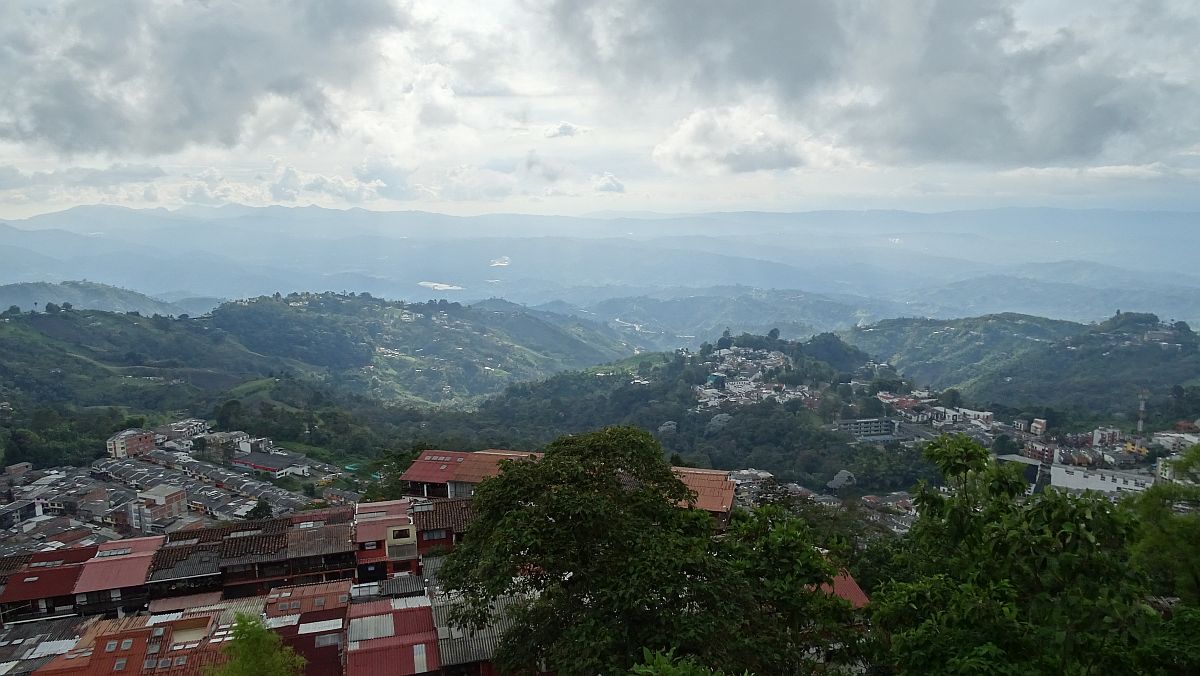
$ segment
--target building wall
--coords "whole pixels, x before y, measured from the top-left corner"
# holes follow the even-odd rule
[[[1124,473],[1076,468],[1059,465],[1054,465],[1051,472],[1051,485],[1059,488],[1081,490],[1092,490],[1110,493],[1139,492],[1147,489],[1153,484],[1153,479],[1149,477],[1136,476]]]

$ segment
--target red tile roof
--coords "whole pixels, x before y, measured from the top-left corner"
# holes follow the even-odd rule
[[[527,459],[531,457],[540,458],[542,454],[510,451],[498,451],[494,450],[473,453],[457,467],[450,481],[475,484],[480,483],[483,479],[497,476],[500,472],[500,463],[505,460],[518,460]]]
[[[861,609],[869,603],[869,599],[851,575],[847,571],[843,571],[834,577],[831,584],[821,585],[822,590],[835,595],[847,601],[856,609]]]
[[[134,587],[144,585],[149,575],[149,571],[155,552],[151,551],[127,555],[93,558],[83,564],[81,573],[72,592],[76,594]]]
[[[77,565],[41,568],[27,568],[10,574],[7,584],[0,594],[0,603],[18,602],[72,595],[76,583],[82,571],[82,567]]]
[[[735,484],[728,479],[728,472],[724,471],[674,467],[672,471],[696,494],[695,507],[699,509],[711,512],[727,513],[731,510],[735,492]]]
[[[405,481],[425,483],[445,483],[451,479],[457,466],[472,454],[467,452],[434,450],[422,452],[400,478]]]

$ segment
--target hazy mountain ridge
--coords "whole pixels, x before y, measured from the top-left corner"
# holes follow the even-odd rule
[[[104,310],[114,312],[136,312],[146,315],[176,315],[189,313],[183,307],[147,296],[138,292],[93,282],[79,281],[67,281],[58,283],[34,282],[0,285],[0,310],[15,305],[24,310],[42,309],[48,302],[61,305],[65,302],[78,309]]]

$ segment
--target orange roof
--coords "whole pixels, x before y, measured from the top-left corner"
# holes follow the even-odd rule
[[[532,456],[540,459],[543,454],[511,451],[490,450],[473,453],[457,466],[450,481],[475,484],[480,483],[483,479],[496,476],[500,473],[500,463],[505,460],[513,460],[526,459]]]
[[[696,508],[711,512],[727,513],[731,510],[735,492],[735,484],[729,480],[727,471],[691,468],[673,467],[673,471],[682,482],[692,491],[696,494],[695,503]]]
[[[472,453],[457,451],[430,450],[422,452],[400,478],[405,481],[424,483],[445,483],[451,480],[458,465],[462,463]]]
[[[835,595],[847,601],[856,609],[861,609],[869,603],[869,598],[849,573],[842,570],[838,575],[834,577],[831,584],[825,584],[821,586],[822,590]]]
[[[72,591],[77,594],[143,586],[149,575],[149,571],[155,552],[147,551],[128,554],[93,558],[82,564],[82,571]]]

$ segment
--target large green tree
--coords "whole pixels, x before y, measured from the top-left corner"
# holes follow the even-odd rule
[[[815,547],[803,523],[777,508],[734,519],[725,537],[713,538],[713,519],[703,511],[685,508],[694,497],[664,461],[662,448],[647,432],[631,428],[613,428],[555,441],[539,462],[508,461],[498,477],[481,482],[475,493],[475,518],[462,544],[450,554],[439,576],[445,586],[461,593],[460,622],[484,622],[497,601],[519,599],[511,608],[517,629],[504,636],[496,657],[503,669],[520,672],[542,665],[563,674],[621,673],[643,660],[643,648],[676,653],[716,669],[762,673],[802,673],[815,667],[819,659],[836,659],[855,642],[849,605],[821,590],[835,571]]]
[[[900,562],[891,569],[899,578],[882,584],[873,601],[873,619],[883,646],[878,661],[908,674],[1041,673],[1084,674],[1131,674],[1157,670],[1139,658],[1136,647],[1157,637],[1161,619],[1144,602],[1146,587],[1130,557],[1135,525],[1130,511],[1093,492],[1077,496],[1053,490],[1028,497],[1016,467],[996,464],[986,449],[963,436],[943,437],[930,444],[926,453],[947,479],[948,493],[922,486],[918,498],[921,516],[896,556]]]
[[[214,676],[298,676],[304,673],[305,660],[290,647],[282,645],[280,637],[265,626],[261,620],[250,615],[238,613],[232,632],[233,639],[223,648],[229,660],[213,672]]]
[[[1169,463],[1177,481],[1158,483],[1131,501],[1138,518],[1138,537],[1134,547],[1134,558],[1151,576],[1153,591],[1158,594],[1180,598],[1182,602],[1192,606],[1200,606],[1200,502],[1200,444],[1190,448],[1178,457],[1163,461]]]

